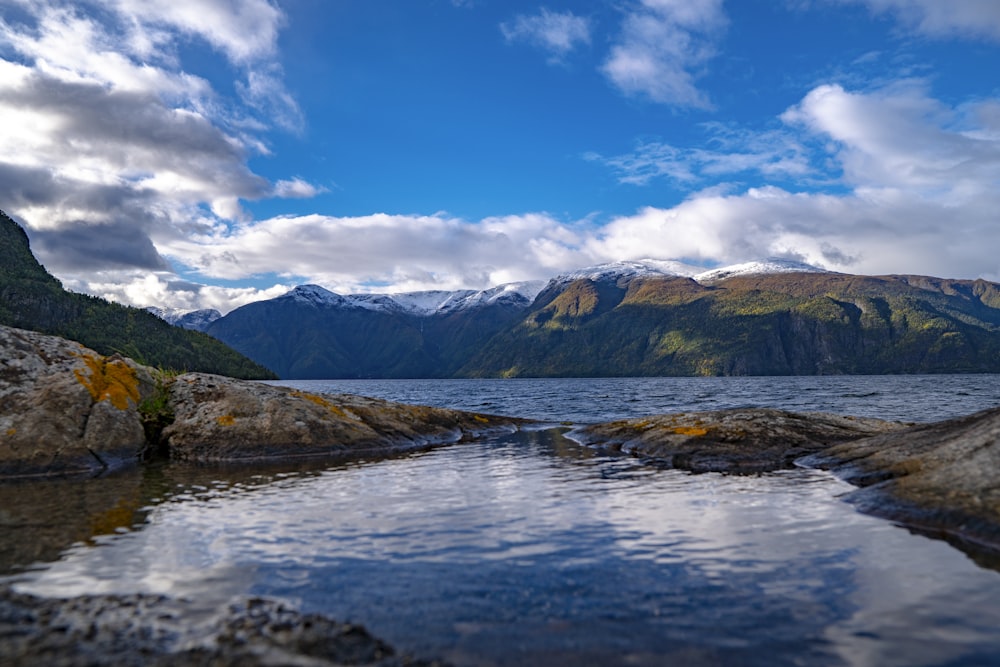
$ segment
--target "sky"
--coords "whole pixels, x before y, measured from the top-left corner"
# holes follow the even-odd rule
[[[69,289],[136,306],[231,309],[310,282],[340,293],[486,288],[621,259],[673,259],[709,268],[769,257],[787,258],[835,271],[866,274],[899,273],[1000,280],[1000,6],[996,0],[223,0],[0,0],[0,208],[26,228],[36,257]]]

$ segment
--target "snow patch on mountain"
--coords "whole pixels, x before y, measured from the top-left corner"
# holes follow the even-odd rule
[[[640,259],[640,260],[611,262],[580,269],[559,275],[553,279],[553,285],[565,284],[576,280],[587,279],[597,282],[616,280],[623,278],[674,277],[691,277],[702,271],[702,267],[697,267],[673,260]]]
[[[468,309],[500,304],[507,304],[526,307],[530,304],[545,285],[547,281],[526,281],[502,285],[484,290],[435,290],[390,294],[354,294],[343,296],[316,285],[301,285],[278,298],[318,307],[353,308],[375,311],[421,316],[452,313]]]
[[[298,286],[281,296],[273,300],[278,301],[290,301],[301,304],[316,307],[340,307],[350,305],[349,301],[344,297],[315,284],[308,284]]]
[[[152,306],[146,308],[147,311],[175,326],[192,330],[205,331],[211,323],[222,317],[221,313],[214,309],[204,309],[189,311],[172,308],[161,308]]]
[[[692,276],[698,283],[711,283],[738,276],[757,275],[764,275],[801,272],[818,273],[829,273],[831,272],[805,263],[778,258],[768,258],[768,259],[738,264],[705,271]]]

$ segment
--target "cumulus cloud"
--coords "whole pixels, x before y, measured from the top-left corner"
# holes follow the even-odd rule
[[[559,62],[577,46],[589,44],[591,39],[590,23],[587,18],[575,15],[571,12],[553,12],[543,7],[537,15],[517,15],[513,21],[501,24],[500,28],[507,42],[524,41],[548,51],[552,62]]]
[[[301,122],[297,107],[280,82],[280,69],[272,62],[283,15],[267,0],[154,1],[116,0],[107,3],[69,2],[62,0],[17,1],[18,9],[0,12],[0,186],[0,199],[8,213],[25,223],[41,261],[67,281],[92,270],[163,269],[167,265],[157,249],[162,240],[226,227],[246,218],[239,201],[278,195],[304,197],[319,192],[300,179],[272,184],[249,169],[248,158],[264,149],[251,132],[268,130],[268,119],[289,128]],[[242,101],[223,99],[206,80],[185,70],[177,47],[188,39],[203,39],[245,75]],[[247,121],[247,109],[260,111],[260,119]]]
[[[780,116],[785,128],[756,133],[729,127],[711,127],[715,151],[662,150],[651,156],[678,165],[688,183],[712,182],[707,173],[778,170],[794,185],[800,170],[830,188],[765,185],[728,193],[710,185],[670,208],[649,207],[596,226],[592,221],[566,221],[541,213],[466,220],[446,215],[285,216],[229,227],[206,228],[203,233],[163,240],[158,247],[166,257],[214,279],[235,280],[277,273],[283,285],[314,281],[340,293],[486,287],[510,281],[550,277],[562,271],[600,262],[650,257],[682,259],[710,266],[773,256],[792,258],[835,270],[875,274],[920,272],[952,277],[998,276],[1000,266],[994,250],[1000,240],[994,213],[1000,209],[1000,101],[989,100],[953,107],[934,99],[918,81],[875,90],[852,91],[836,85],[819,85]],[[189,292],[160,290],[158,303],[169,306],[193,302]]]
[[[163,253],[209,277],[235,280],[257,274],[280,273],[289,277],[304,277],[339,292],[371,291],[371,285],[391,285],[393,291],[482,287],[523,279],[546,277],[580,259],[580,234],[570,225],[543,214],[491,218],[471,222],[441,214],[426,216],[376,214],[356,217],[306,216],[273,218],[246,225],[234,231],[196,239],[181,239],[163,244]]]
[[[937,37],[971,37],[1000,40],[1000,4],[993,0],[846,0],[849,2],[865,4],[874,12],[892,14],[906,27],[924,34]]]
[[[694,83],[701,68],[716,54],[715,41],[727,23],[722,7],[722,0],[642,0],[638,7],[626,15],[619,40],[613,47],[602,69],[606,77],[625,94],[644,96],[655,102],[688,107],[711,108],[711,101]]]
[[[904,82],[875,91],[849,91],[834,84],[818,86],[782,115],[791,143],[805,136],[816,153],[807,162],[837,181],[829,193],[797,192],[773,186],[752,188],[740,194],[697,193],[671,210],[651,208],[614,220],[583,245],[592,256],[637,257],[648,255],[727,263],[771,255],[794,257],[825,267],[868,273],[920,271],[945,276],[997,276],[1000,264],[993,251],[1000,239],[994,216],[1000,205],[1000,135],[998,131],[996,99],[951,108],[931,96],[921,82]],[[651,156],[640,153],[627,164],[641,179],[645,174],[635,166],[654,164],[661,173],[673,169],[672,177],[694,181],[712,161],[695,151],[664,150]]]

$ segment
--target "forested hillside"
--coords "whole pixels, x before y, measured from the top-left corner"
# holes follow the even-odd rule
[[[27,234],[11,219],[0,211],[0,324],[47,333],[77,341],[103,354],[121,353],[142,363],[167,369],[210,372],[239,378],[260,379],[274,377],[273,373],[204,333],[175,328],[147,311],[123,306],[95,297],[69,292],[37,262],[31,252]]]
[[[639,279],[615,283],[582,280],[541,293],[529,313],[515,326],[492,339],[461,368],[459,375],[473,376],[739,375],[1000,372],[1000,286],[994,283],[909,276],[860,276],[832,273],[789,273],[735,277],[704,285],[688,278]]]

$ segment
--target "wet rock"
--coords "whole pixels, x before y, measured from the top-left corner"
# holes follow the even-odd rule
[[[623,420],[583,427],[570,433],[570,437],[604,449],[652,459],[667,466],[694,472],[758,473],[794,467],[795,459],[823,450],[830,445],[904,428],[903,424],[874,419],[850,417],[823,413],[795,413],[773,409],[749,408],[675,414]]]
[[[137,405],[153,386],[147,370],[131,361],[117,356],[105,357],[75,342],[9,327],[0,327],[0,477],[12,477],[101,471],[136,461],[146,441]]]
[[[193,373],[178,376],[169,387],[174,422],[163,430],[162,436],[172,459],[210,461],[252,459],[308,457],[396,451],[458,441],[467,436],[492,430],[513,428],[524,420],[475,414],[453,410],[401,404],[377,399],[348,395],[319,395],[281,387],[202,374]]]
[[[397,655],[393,648],[356,625],[340,623],[318,614],[303,614],[276,601],[257,598],[240,601],[222,612],[208,615],[188,602],[155,595],[84,596],[70,599],[44,599],[0,588],[0,664],[15,667],[44,664],[55,667],[96,666],[165,666],[189,665],[218,666],[238,665],[248,667],[286,665],[366,665],[382,667],[422,666],[431,667],[442,663]]]
[[[847,497],[862,511],[901,522],[929,534],[982,546],[995,550],[1000,549],[1000,409],[993,409],[951,420],[920,425],[834,446],[804,460],[807,464],[828,469],[861,488]]]

